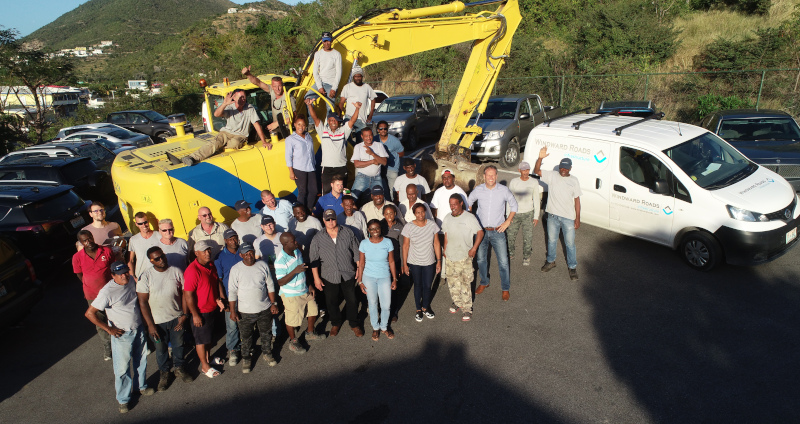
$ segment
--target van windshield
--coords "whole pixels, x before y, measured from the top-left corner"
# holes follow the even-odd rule
[[[678,166],[700,187],[710,190],[726,187],[744,179],[756,171],[758,166],[749,160],[717,136],[710,133],[706,133],[698,137],[663,151]]]

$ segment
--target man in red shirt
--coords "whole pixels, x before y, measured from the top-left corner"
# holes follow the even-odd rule
[[[211,366],[211,362],[217,365],[222,365],[225,361],[221,358],[209,358],[209,351],[212,340],[212,332],[214,325],[214,315],[218,306],[220,311],[225,308],[220,298],[219,285],[219,278],[211,256],[212,244],[209,240],[199,240],[194,246],[195,255],[196,259],[189,264],[184,273],[184,297],[187,305],[192,314],[192,331],[194,336],[197,354],[201,364],[201,370],[208,377],[212,379],[221,373]]]
[[[72,261],[73,271],[82,282],[84,295],[89,305],[93,302],[101,288],[105,286],[112,279],[111,275],[110,266],[114,259],[114,255],[110,247],[97,245],[91,231],[83,230],[78,233],[78,241],[83,248],[73,255]],[[104,360],[111,360],[112,355],[110,335],[100,327],[96,327],[98,335],[104,350]],[[108,322],[104,311],[99,311],[95,314],[100,322]]]

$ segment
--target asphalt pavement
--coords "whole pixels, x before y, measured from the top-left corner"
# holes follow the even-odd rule
[[[241,366],[223,367],[223,374],[213,380],[201,375],[188,384],[176,380],[165,392],[135,400],[127,415],[117,413],[111,362],[105,362],[94,328],[83,316],[86,306],[78,280],[64,266],[48,284],[46,295],[20,327],[0,332],[0,422],[138,422],[162,420],[205,422],[322,422],[326,423],[475,422],[615,423],[798,422],[800,335],[800,248],[777,260],[757,267],[722,266],[708,274],[690,270],[673,250],[585,225],[577,231],[579,281],[569,281],[562,249],[555,270],[543,275],[538,268],[544,263],[544,238],[541,226],[535,227],[533,265],[523,268],[519,252],[512,264],[511,300],[503,303],[494,260],[490,288],[476,297],[473,321],[465,323],[447,311],[451,302],[446,285],[437,286],[432,306],[437,318],[419,323],[413,319],[413,299],[407,297],[395,326],[396,339],[356,337],[348,330],[324,341],[312,342],[306,355],[292,354],[282,337],[276,347],[279,364],[272,369],[259,360],[251,374],[241,374]],[[148,381],[154,388],[159,378],[153,353],[148,358]],[[218,333],[216,352],[224,356],[224,337]],[[189,365],[198,374],[196,358]]]

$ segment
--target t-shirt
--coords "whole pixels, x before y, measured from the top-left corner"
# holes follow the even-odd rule
[[[388,205],[394,205],[392,201],[385,200],[383,204],[380,208],[375,206],[374,202],[369,202],[362,206],[361,210],[364,214],[367,221],[368,222],[373,219],[379,220],[383,219],[383,209]]]
[[[220,253],[214,261],[214,265],[216,269],[217,275],[223,283],[223,288],[225,289],[226,295],[228,294],[229,280],[230,272],[235,265],[242,261],[242,257],[237,253],[232,253],[226,246]]]
[[[135,288],[136,283],[130,275],[128,284],[122,285],[118,284],[113,280],[109,281],[98,293],[91,306],[99,310],[104,311],[108,319],[108,324],[114,327],[127,331],[138,329],[144,323],[139,308],[140,308]]]
[[[395,172],[399,172],[400,162],[400,158],[399,153],[404,152],[404,147],[398,138],[388,133],[386,142],[381,142],[380,138],[377,134],[373,138],[374,142],[380,142],[383,144],[389,155],[387,159],[387,170],[391,170]]]
[[[403,238],[401,234],[404,226],[405,225],[396,219],[393,225],[390,228],[385,219],[381,219],[381,223],[382,235],[387,238],[390,239],[394,247],[394,251],[396,271],[399,272],[401,264],[401,247],[403,242]]]
[[[464,210],[459,216],[455,217],[450,213],[442,217],[443,221],[442,231],[446,234],[447,240],[447,246],[445,253],[448,260],[453,261],[460,261],[468,258],[468,252],[473,246],[475,236],[482,228],[474,215]]]
[[[407,223],[415,219],[415,216],[413,212],[413,205],[409,206],[407,199],[404,203],[400,203],[398,206],[401,216]],[[426,219],[434,220],[427,203],[419,199],[417,199],[414,204],[422,204],[425,206],[426,214],[425,212]]]
[[[166,256],[169,266],[173,266],[178,268],[183,272],[187,268],[188,246],[186,240],[177,237],[172,244],[168,245],[159,239],[158,245],[162,250]]]
[[[331,130],[327,122],[320,125],[315,126],[317,133],[320,139],[322,154],[321,167],[341,167],[346,166],[347,162],[346,151],[346,141],[350,136],[352,129],[347,123],[342,124],[335,131]]]
[[[574,199],[582,195],[579,181],[575,176],[562,177],[558,172],[552,171],[541,171],[541,181],[548,185],[548,197],[546,211],[551,214],[559,216],[563,218],[574,220],[576,215]]]
[[[389,278],[391,275],[388,259],[389,253],[394,251],[394,247],[391,240],[387,237],[383,237],[379,243],[374,243],[369,239],[361,240],[359,247],[359,251],[365,254],[365,260],[364,275],[374,278]]]
[[[219,222],[214,222],[212,232],[207,234],[200,223],[188,233],[188,249],[191,251],[196,243],[202,240],[208,240],[211,244],[211,257],[212,259],[216,257],[225,245],[224,234],[225,230],[229,229],[227,224]]]
[[[418,198],[422,198],[422,196],[431,191],[425,178],[418,174],[414,178],[410,178],[405,174],[404,174],[397,177],[394,183],[393,189],[399,193],[399,202],[407,202],[408,198],[407,199],[406,189],[409,184],[415,184],[418,191]]]
[[[363,212],[359,211],[354,211],[353,215],[348,217],[344,212],[337,215],[337,223],[340,225],[346,226],[352,230],[358,241],[363,240],[367,235],[367,227],[366,223],[367,221]]]
[[[409,248],[407,262],[409,264],[424,266],[430,265],[436,262],[436,258],[434,250],[434,237],[438,237],[439,227],[431,220],[426,220],[426,224],[422,227],[418,226],[412,222],[408,222],[403,228],[401,235],[409,239]]]
[[[354,102],[362,102],[357,119],[362,121],[362,123],[366,124],[369,113],[368,100],[374,100],[377,96],[377,95],[369,84],[364,83],[360,86],[356,85],[355,82],[350,82],[344,86],[339,97],[346,99],[345,115],[345,119],[349,119],[355,111]]]
[[[539,180],[530,176],[526,182],[519,178],[514,178],[509,182],[508,187],[517,201],[518,207],[517,213],[520,214],[535,211],[534,219],[538,219],[540,213],[541,201],[540,195],[541,191]]]
[[[131,237],[129,243],[129,250],[135,254],[136,261],[134,273],[138,278],[146,269],[152,268],[152,264],[147,256],[146,252],[150,247],[157,246],[158,244],[159,237],[157,233],[153,232],[149,238],[145,239],[141,232]]]
[[[246,102],[243,108],[240,112],[235,105],[228,105],[223,111],[223,117],[227,119],[226,126],[220,131],[225,131],[232,134],[247,137],[249,134],[249,128],[251,124],[257,124],[259,120],[258,114],[253,106],[247,103]]]
[[[298,266],[303,263],[303,256],[299,249],[294,250],[294,255],[289,255],[281,248],[278,252],[275,261],[275,273],[278,280],[286,276]],[[305,272],[300,272],[293,277],[288,283],[280,287],[279,296],[291,297],[300,296],[307,293],[307,289]]]
[[[209,262],[207,267],[203,266],[195,259],[187,268],[184,274],[184,290],[196,292],[198,308],[201,313],[207,313],[212,312],[217,308],[216,299],[220,298],[219,289],[219,280],[216,269],[213,263]]]
[[[106,243],[107,240],[115,236],[121,236],[122,234],[119,224],[115,222],[108,222],[105,226],[101,228],[96,228],[91,224],[90,224],[81,229],[91,231],[94,240],[96,244],[101,245],[110,245],[110,242]]]
[[[316,234],[323,229],[322,225],[318,219],[312,216],[308,216],[304,222],[300,222],[293,218],[290,222],[289,225],[290,232],[293,234],[305,253],[308,251],[311,241]]]
[[[353,150],[353,154],[350,161],[355,162],[356,160],[363,161],[369,161],[373,159],[373,156],[368,154],[366,150],[366,147],[363,142],[356,145]],[[366,176],[373,177],[379,175],[381,170],[381,165],[373,164],[366,167],[360,168],[356,168],[356,172],[363,174]],[[377,156],[382,157],[388,157],[385,147],[382,143],[372,143],[370,147]]]
[[[252,244],[256,238],[262,234],[261,222],[262,214],[254,214],[248,221],[242,222],[237,217],[231,224],[231,228],[237,232],[240,241]]]
[[[276,199],[276,208],[273,210],[266,206],[265,205],[261,211],[262,215],[268,215],[274,217],[276,232],[283,232],[288,231],[289,225],[288,227],[289,222],[293,217],[293,212],[291,203],[289,201],[282,199]]]
[[[282,245],[280,241],[280,236],[283,234],[277,231],[271,239],[265,234],[257,238],[254,243],[254,247],[257,259],[258,258],[265,261],[270,264],[274,263],[275,258],[278,250],[282,249]]]
[[[136,284],[136,291],[139,293],[149,293],[149,298],[148,302],[153,318],[155,324],[165,323],[179,317],[182,313],[182,298],[183,274],[179,268],[170,265],[165,271],[161,272],[153,267],[143,272]]]
[[[261,312],[267,309],[272,305],[268,293],[274,292],[274,283],[268,267],[266,263],[262,261],[256,261],[253,265],[248,266],[243,262],[236,264],[231,271],[229,283],[229,293],[228,297],[229,301],[236,301],[238,311],[244,313],[253,314]]]
[[[81,250],[74,254],[72,260],[73,272],[83,274],[83,287],[84,295],[87,300],[95,299],[98,293],[107,283],[111,278],[110,266],[114,259],[114,255],[110,247],[104,246],[99,246],[93,259],[86,253],[85,249]]]
[[[325,210],[332,209],[338,214],[343,212],[342,199],[343,194],[340,194],[338,198],[334,196],[331,191],[319,197],[313,211],[314,215],[320,216],[321,217]]]
[[[448,189],[444,186],[439,187],[434,193],[430,203],[430,207],[437,210],[435,221],[441,228],[443,224],[442,219],[451,212],[449,201],[452,194],[460,194],[463,199],[465,207],[468,205],[466,192],[458,186],[456,184],[452,189]]]
[[[316,86],[320,88],[323,83],[331,85],[334,90],[338,89],[342,71],[342,60],[341,55],[337,50],[333,49],[329,51],[325,51],[321,49],[314,53],[314,57],[313,74]]]
[[[282,95],[279,98],[270,86],[269,90],[271,99],[271,110],[273,118],[273,122],[277,122],[278,116],[284,112],[284,110],[288,109],[286,106],[286,88],[284,87]],[[295,98],[291,97],[290,99],[292,106],[292,110],[296,112],[296,102]],[[290,126],[291,123],[287,120],[285,120],[285,124]]]

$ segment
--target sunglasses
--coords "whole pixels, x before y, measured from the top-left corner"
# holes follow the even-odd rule
[[[161,261],[165,259],[165,255],[163,255],[150,259],[153,261],[157,261],[155,262]]]
[[[136,222],[136,225],[144,225],[148,224],[148,221],[143,221],[145,222]]]
[[[208,217],[213,215],[210,213],[206,214],[202,214],[198,216],[202,217]]]
[[[174,232],[174,228],[170,228],[168,229],[161,229],[160,232]]]
[[[326,222],[333,221],[337,220],[334,218],[328,218],[323,220]]]
[[[388,131],[388,127],[380,127],[376,129],[379,131]]]

